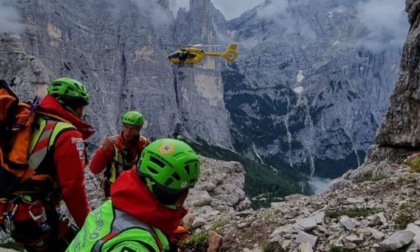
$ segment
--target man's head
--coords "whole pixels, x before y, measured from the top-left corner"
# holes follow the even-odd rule
[[[87,88],[83,84],[76,80],[69,78],[59,78],[49,83],[48,90],[48,94],[54,97],[67,109],[74,113],[78,118],[82,117],[84,111],[84,107],[89,104],[89,98],[90,100],[89,94]]]
[[[180,200],[183,201],[187,195],[189,188],[193,188],[199,179],[200,171],[200,163],[197,155],[189,145],[181,141],[173,139],[160,139],[153,142],[143,150],[141,159],[138,161],[137,170],[139,176],[145,183],[155,198],[165,205],[172,205],[177,204]]]
[[[144,119],[142,114],[136,111],[129,111],[124,114],[122,118],[122,123],[123,125],[122,132],[124,139],[129,141],[138,137],[140,133],[141,128],[143,127]]]

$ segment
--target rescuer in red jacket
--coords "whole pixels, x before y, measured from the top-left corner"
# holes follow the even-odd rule
[[[122,118],[122,132],[116,136],[108,137],[105,140],[95,153],[90,164],[90,169],[93,174],[100,174],[103,170],[105,179],[102,184],[103,189],[106,197],[110,197],[110,186],[123,171],[129,170],[132,166],[136,164],[140,157],[141,153],[146,146],[150,144],[150,140],[140,135],[140,131],[144,123],[144,119],[142,114],[136,111],[129,111],[124,114]]]
[[[64,251],[77,232],[77,227],[70,225],[67,218],[57,208],[63,199],[77,226],[81,227],[90,211],[85,188],[84,166],[86,153],[84,140],[94,133],[91,126],[81,119],[85,107],[89,102],[89,95],[86,87],[76,80],[68,78],[60,78],[50,83],[48,87],[48,95],[44,97],[38,109],[31,138],[30,154],[28,160],[29,166],[35,170],[33,184],[27,185],[18,192],[12,194],[12,198],[2,198],[0,205],[4,220],[3,229],[15,239],[16,243],[24,245],[26,251]]]

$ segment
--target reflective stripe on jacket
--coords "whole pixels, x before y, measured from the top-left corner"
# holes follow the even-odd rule
[[[28,161],[29,166],[34,169],[37,169],[42,162],[46,156],[50,148],[54,145],[57,135],[64,130],[69,129],[75,129],[75,127],[70,124],[56,121],[52,120],[47,120],[41,116],[36,119],[35,123],[37,126],[33,132],[30,144],[30,155]]]
[[[117,209],[112,206],[112,201],[108,200],[100,207],[91,212],[88,216],[84,225],[66,251],[70,252],[87,251],[103,252],[114,251],[152,251],[154,252],[169,251],[169,243],[165,235],[159,229],[153,228],[124,212]]]

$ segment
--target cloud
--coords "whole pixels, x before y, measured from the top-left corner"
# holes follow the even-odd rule
[[[25,30],[25,26],[22,22],[22,19],[20,13],[12,5],[14,1],[10,0],[0,0],[0,33],[10,32],[17,33],[21,33]]]
[[[185,8],[188,12],[190,8],[189,1],[190,0],[169,0],[169,7],[175,18],[176,17],[177,13],[180,8]]]
[[[267,1],[265,5],[257,7],[257,15],[260,19],[265,20],[274,21],[279,28],[284,30],[284,34],[299,34],[303,38],[309,41],[313,41],[317,39],[317,35],[313,30],[310,23],[306,22],[305,19],[300,18],[296,16],[295,12],[290,10],[301,8],[308,8],[312,2],[309,0],[296,0],[292,1],[284,0],[271,1]],[[321,3],[324,0],[320,0]]]
[[[287,15],[287,10],[289,7],[288,1],[282,0],[274,2],[272,2],[268,3],[264,6],[257,9],[257,14],[260,18],[265,19],[274,19]]]
[[[401,47],[405,41],[409,27],[405,10],[405,5],[404,1],[396,0],[360,0],[349,3],[338,5],[333,3],[328,0],[295,0],[291,1],[287,0],[271,0],[262,5],[257,8],[257,14],[260,19],[267,20],[276,24],[278,28],[283,30],[285,34],[298,34],[307,40],[312,41],[317,38],[313,24],[307,22],[306,19],[295,15],[300,12],[292,11],[301,8],[312,8],[324,11],[326,16],[333,17],[335,13],[339,14],[343,12],[350,14],[345,16],[353,16],[359,20],[359,24],[354,30],[354,34],[356,42],[352,41],[352,46],[360,47],[364,47],[370,50],[381,50],[388,47]]]
[[[360,2],[357,7],[357,17],[361,20],[363,25],[367,30],[367,36],[359,42],[359,44],[372,50],[378,50],[383,49],[384,46],[401,46],[405,40],[408,32],[409,26],[406,13],[405,12],[405,1],[387,0],[370,0],[366,2]]]
[[[246,11],[251,9],[264,2],[264,0],[240,0],[242,1],[236,0],[211,0],[211,1],[215,7],[217,9],[222,12],[222,13],[227,20],[229,20],[238,17]]]
[[[170,24],[172,20],[170,19],[172,18],[169,14],[167,10],[160,4],[159,4],[158,0],[129,0],[136,5],[143,14],[149,16],[151,20],[151,23],[156,26],[164,26]]]
[[[329,185],[332,180],[327,178],[311,177],[310,178],[308,182],[312,188],[315,194],[318,195],[323,193],[327,190]]]

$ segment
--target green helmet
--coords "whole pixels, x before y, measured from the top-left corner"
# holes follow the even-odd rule
[[[48,94],[53,96],[57,98],[61,102],[65,105],[73,107],[76,106],[89,105],[89,95],[88,91],[84,85],[78,81],[70,78],[60,78],[51,82],[48,87]]]
[[[125,124],[141,127],[142,127],[144,123],[144,119],[142,114],[136,111],[129,111],[124,114],[122,118],[122,123]]]
[[[173,195],[185,191],[189,188],[193,188],[199,179],[200,171],[200,163],[197,155],[189,145],[181,141],[173,139],[160,139],[153,142],[143,150],[141,159],[139,161],[137,167],[138,173],[141,178],[148,178],[153,183],[148,183],[149,189],[156,194],[157,190],[149,185],[152,184],[157,186],[158,191],[162,191],[167,194],[171,194]]]

